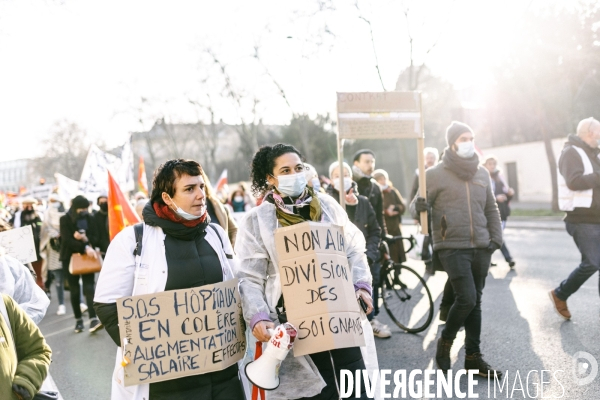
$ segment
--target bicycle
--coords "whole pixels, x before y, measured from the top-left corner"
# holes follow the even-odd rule
[[[410,247],[404,253],[408,253],[416,245],[416,241],[412,235],[408,237],[397,236],[393,237],[389,236],[382,241],[382,266],[380,278],[380,285],[382,292],[382,300],[387,313],[397,326],[409,333],[416,333],[424,331],[431,323],[434,313],[434,306],[432,296],[425,280],[413,269],[401,263],[396,263],[390,258],[388,245],[398,240],[409,241]]]

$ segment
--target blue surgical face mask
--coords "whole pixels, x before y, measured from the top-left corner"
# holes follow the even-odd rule
[[[178,206],[177,206],[175,202],[171,199],[176,208],[175,213],[182,218],[188,220],[194,220],[198,219],[202,217],[206,211],[206,207],[204,205],[202,208],[202,213],[198,216],[191,214],[186,212]]]
[[[464,158],[470,158],[474,155],[475,151],[474,143],[473,141],[469,141],[467,142],[462,142],[458,144],[457,145],[457,150],[456,152],[459,157]]]
[[[314,178],[310,181],[312,182],[312,186],[314,190],[315,191],[319,191],[321,186],[318,178]]]
[[[278,184],[277,188],[279,192],[285,195],[292,197],[297,197],[301,195],[305,188],[307,184],[306,176],[304,172],[297,173],[288,175],[281,175],[277,176]]]

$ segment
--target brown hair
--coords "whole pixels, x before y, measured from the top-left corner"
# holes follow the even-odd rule
[[[201,165],[195,161],[192,160],[177,159],[173,160],[170,160],[159,166],[159,168],[155,171],[153,179],[151,199],[152,203],[158,202],[160,204],[164,204],[162,197],[162,193],[165,192],[171,197],[173,197],[175,193],[175,181],[183,175],[194,176],[198,176],[203,175],[203,171]]]

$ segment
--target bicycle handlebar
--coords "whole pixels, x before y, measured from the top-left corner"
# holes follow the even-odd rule
[[[390,244],[399,240],[405,240],[409,242],[411,246],[407,249],[405,249],[405,253],[409,252],[414,248],[416,244],[416,240],[412,234],[408,237],[398,236],[394,236],[386,235],[383,239],[386,243]]]

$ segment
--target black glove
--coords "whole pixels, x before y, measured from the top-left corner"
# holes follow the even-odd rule
[[[501,245],[499,245],[495,242],[491,241],[490,242],[486,249],[487,250],[491,253],[492,253],[501,248]]]
[[[415,202],[415,210],[419,213],[423,212],[427,212],[429,210],[429,206],[426,199],[422,197],[417,197],[416,201]]]
[[[24,388],[16,384],[12,384],[12,389],[15,394],[19,400],[31,400],[31,396],[29,392]]]

